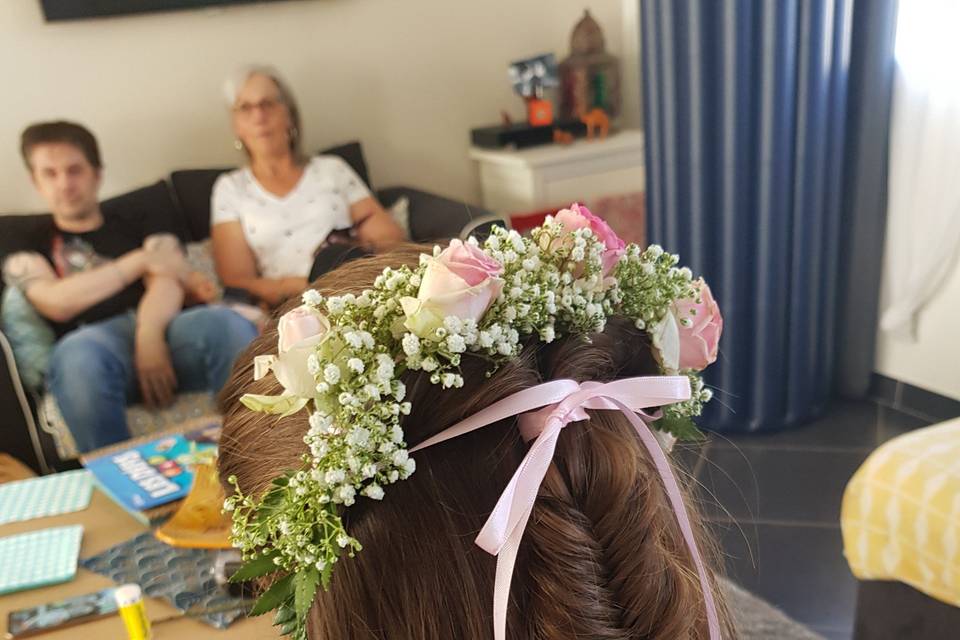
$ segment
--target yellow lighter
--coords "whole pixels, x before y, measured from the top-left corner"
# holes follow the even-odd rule
[[[116,588],[114,596],[118,606],[119,613],[128,633],[129,640],[151,640],[151,632],[150,623],[146,615],[144,603],[141,592],[141,588],[135,584],[127,584]]]

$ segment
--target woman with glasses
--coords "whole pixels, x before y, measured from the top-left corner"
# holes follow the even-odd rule
[[[266,67],[247,67],[225,84],[226,96],[231,107],[235,146],[248,156],[247,166],[220,176],[213,189],[211,208],[211,234],[216,268],[225,288],[244,290],[256,299],[274,307],[292,295],[298,295],[325,264],[334,266],[345,259],[388,247],[403,239],[403,232],[347,163],[337,156],[324,155],[306,158],[301,151],[302,130],[299,110],[291,92],[276,70]]]

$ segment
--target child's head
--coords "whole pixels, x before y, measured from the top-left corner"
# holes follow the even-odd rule
[[[591,421],[572,423],[561,433],[553,463],[541,487],[519,550],[508,611],[508,638],[708,638],[698,576],[654,464],[625,416],[613,411],[591,411]],[[417,472],[407,480],[390,485],[386,498],[379,502],[363,498],[341,512],[347,531],[363,545],[362,551],[337,563],[329,591],[318,590],[308,629],[312,638],[435,638],[486,639],[492,636],[491,604],[496,560],[473,543],[477,534],[528,449],[512,418],[416,453]],[[563,337],[550,344],[531,339],[518,356],[492,371],[491,362],[473,354],[462,359],[463,388],[443,389],[421,371],[406,373],[404,379],[413,410],[403,421],[404,438],[411,447],[512,393],[555,379],[604,381],[659,373],[646,335],[630,322],[614,316],[600,335]],[[223,394],[224,426],[220,447],[220,477],[235,475],[244,494],[260,495],[274,477],[301,465],[308,414],[304,410],[283,418],[249,411],[238,400],[243,393],[276,394],[282,390],[273,376],[253,381],[253,356],[275,353],[278,336],[275,321],[242,357]],[[416,265],[423,247],[410,245],[378,257],[356,261],[322,277],[313,285],[322,295],[360,294],[386,266]]]

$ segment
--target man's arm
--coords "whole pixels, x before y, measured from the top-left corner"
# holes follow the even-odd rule
[[[166,339],[166,330],[169,324],[182,308],[185,296],[185,288],[191,272],[176,236],[165,233],[149,235],[144,241],[143,248],[149,257],[158,257],[149,267],[143,279],[145,291],[138,305],[135,338],[135,362],[138,380],[144,402],[151,407],[162,407],[171,403],[176,392],[177,382]]]
[[[145,291],[138,306],[135,339],[135,362],[138,380],[144,402],[150,407],[165,406],[172,402],[177,386],[177,382],[165,336],[167,326],[182,308],[184,296],[184,290],[176,276],[147,274],[144,279]]]
[[[3,275],[6,285],[19,287],[31,303],[42,315],[55,322],[68,322],[84,311],[118,293],[142,276],[149,263],[144,251],[139,249],[130,252],[119,258],[89,270],[62,278],[58,277],[49,263],[42,255],[32,252],[22,252],[13,254],[6,259],[3,266]]]

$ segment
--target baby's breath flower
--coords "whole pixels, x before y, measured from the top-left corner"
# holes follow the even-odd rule
[[[336,364],[330,363],[325,366],[323,372],[324,380],[331,385],[335,385],[340,381],[341,375],[341,370]]]
[[[412,333],[405,333],[402,341],[402,345],[405,355],[411,356],[420,352],[420,342],[418,337]]]
[[[307,359],[307,369],[310,375],[315,376],[320,372],[320,362],[316,354],[310,354]]]
[[[342,313],[344,309],[344,303],[342,298],[336,297],[331,297],[326,300],[328,313],[334,316],[338,315]]]
[[[354,505],[356,491],[353,486],[345,484],[340,487],[337,494],[344,505],[349,506]]]
[[[464,338],[457,334],[450,334],[446,340],[447,348],[453,353],[461,353],[466,351],[466,344]]]
[[[365,366],[362,360],[358,358],[354,357],[347,360],[347,365],[349,369],[358,374],[364,373]]]
[[[356,427],[350,431],[347,437],[347,441],[350,445],[364,448],[369,444],[370,433],[367,429],[360,427]]]
[[[384,496],[384,490],[378,484],[372,484],[367,486],[363,489],[362,494],[372,499],[377,500],[382,500]]]
[[[342,469],[335,469],[326,472],[324,479],[326,483],[331,485],[341,483],[345,478],[345,471]]]
[[[449,333],[454,334],[458,334],[462,332],[464,323],[461,319],[456,316],[451,315],[444,318],[444,326]]]
[[[302,294],[302,303],[315,307],[317,307],[321,305],[323,301],[323,297],[317,291],[313,289],[309,289]]]

